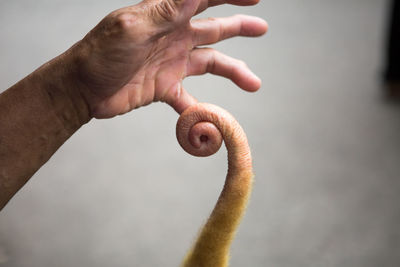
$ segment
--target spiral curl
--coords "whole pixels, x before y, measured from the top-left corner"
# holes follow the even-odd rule
[[[217,106],[210,104],[202,103],[190,107],[183,112],[178,120],[176,130],[178,142],[186,152],[195,156],[208,156],[213,154],[219,150],[223,139],[228,151],[228,171],[224,186],[215,207],[206,223],[203,227],[193,247],[187,255],[182,265],[184,267],[196,267],[201,266],[224,267],[228,265],[229,255],[229,248],[246,207],[251,190],[253,175],[250,150],[245,133],[233,116],[223,109]]]

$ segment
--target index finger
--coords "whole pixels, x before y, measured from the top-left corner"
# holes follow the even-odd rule
[[[209,7],[216,6],[224,4],[228,4],[240,6],[248,6],[255,5],[261,0],[201,0],[197,10],[196,13],[196,15],[207,9]]]

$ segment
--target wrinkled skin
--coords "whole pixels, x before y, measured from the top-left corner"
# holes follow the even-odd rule
[[[192,16],[204,10],[209,6],[223,4],[222,0],[150,0],[146,0],[134,6],[124,8],[114,11],[107,16],[82,40],[73,47],[71,53],[77,55],[79,82],[79,89],[89,107],[90,115],[97,118],[107,118],[126,113],[133,109],[158,101],[166,102],[180,113],[189,106],[195,104],[196,100],[182,88],[182,81],[186,76],[203,74],[208,72],[229,78],[245,91],[256,91],[260,86],[260,81],[248,68],[244,62],[229,57],[210,48],[199,48],[198,46],[212,44],[234,36],[259,36],[265,33],[267,29],[267,23],[259,18],[241,15],[225,18],[214,18],[195,20],[191,21]],[[232,0],[228,3],[239,5],[255,5],[259,0]]]

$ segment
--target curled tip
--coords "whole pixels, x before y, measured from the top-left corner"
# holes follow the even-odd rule
[[[177,123],[176,132],[178,141],[184,150],[190,154],[196,156],[208,156],[217,152],[222,144],[223,139],[228,151],[228,158],[229,170],[251,169],[251,158],[250,151],[245,133],[233,116],[223,109],[214,105],[206,103],[197,103],[187,108],[181,115]]]
[[[194,156],[205,157],[209,156],[217,152],[221,147],[223,138],[219,130],[216,125],[209,121],[203,116],[204,112],[202,113],[201,105],[194,105],[185,110],[180,117],[177,123],[176,133],[178,141],[182,148],[188,153]]]

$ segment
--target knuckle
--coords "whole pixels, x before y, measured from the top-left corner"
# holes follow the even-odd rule
[[[105,17],[101,23],[101,25],[100,29],[106,37],[107,36],[118,36],[122,35],[128,31],[131,28],[134,21],[134,16],[128,12],[119,10],[118,10],[111,13]]]
[[[121,12],[119,13],[114,15],[113,20],[113,24],[114,28],[118,30],[125,31],[131,28],[132,22],[133,24],[134,19],[133,15],[127,12]]]
[[[155,5],[154,7],[155,17],[159,18],[163,21],[171,22],[176,20],[179,14],[178,9],[179,1],[171,0],[163,0]]]
[[[208,48],[209,56],[207,64],[207,70],[206,72],[210,73],[214,73],[215,71],[216,65],[216,61],[219,54],[217,50],[210,48]]]
[[[223,39],[224,35],[224,29],[222,21],[220,18],[210,17],[207,19],[214,27],[215,31],[211,32],[214,34],[215,34],[214,39],[218,40]]]

